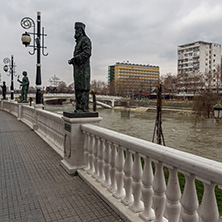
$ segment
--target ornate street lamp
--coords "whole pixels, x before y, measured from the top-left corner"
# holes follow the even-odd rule
[[[24,29],[28,29],[32,27],[33,27],[33,33],[30,33],[26,32],[23,34],[22,35],[21,39],[23,45],[24,43],[25,47],[31,47],[33,48],[33,52],[28,52],[32,55],[36,54],[35,53],[35,51],[37,51],[37,55],[36,74],[36,104],[41,104],[41,48],[42,50],[42,55],[47,56],[48,54],[49,53],[45,54],[43,49],[48,48],[44,46],[44,36],[48,36],[45,34],[44,33],[44,28],[42,28],[42,34],[41,31],[41,13],[39,12],[37,12],[37,31],[36,33],[35,27],[35,23],[32,19],[28,17],[24,17],[21,21],[21,25]],[[31,36],[29,35],[33,35],[34,37],[33,45],[30,45],[31,41]],[[42,38],[42,43],[41,40],[41,36]]]
[[[220,103],[216,104],[213,108],[214,108],[214,118],[217,119],[221,119],[222,117],[222,105]]]
[[[15,76],[16,78],[14,67],[15,69],[14,59],[12,54],[11,59],[11,60],[8,58],[4,58],[3,61],[5,65],[4,65],[3,70],[9,74],[6,75],[10,76],[11,74],[11,88],[10,86],[11,94],[11,100],[14,100],[14,82],[13,77]]]

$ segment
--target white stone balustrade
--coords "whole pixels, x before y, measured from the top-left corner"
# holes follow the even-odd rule
[[[112,143],[111,146],[107,146],[111,149],[110,154],[110,169],[109,174],[110,172],[110,178],[111,182],[109,188],[108,186],[108,190],[112,193],[114,193],[116,190],[116,182],[115,171],[116,171],[115,167],[116,163],[116,148]],[[106,148],[107,150],[107,147]],[[106,153],[106,150],[105,151]]]
[[[142,179],[143,186],[142,190],[142,194],[144,205],[144,210],[140,215],[140,217],[146,221],[150,221],[154,219],[155,218],[154,215],[152,208],[152,204],[153,194],[154,192],[152,188],[153,180],[153,172],[152,168],[151,159],[148,157],[146,157],[144,161],[145,161],[144,165],[144,169]]]
[[[83,132],[91,137],[91,139],[86,138],[86,143],[89,151],[93,149],[95,154],[99,159],[99,163],[103,160],[103,165],[99,164],[94,160],[95,167],[104,167],[105,177],[105,182],[101,182],[99,190],[103,193],[112,191],[114,200],[113,201],[116,205],[121,204],[120,211],[126,211],[129,213],[127,218],[129,221],[180,222],[220,222],[219,214],[215,192],[215,185],[218,184],[220,188],[222,184],[222,163],[197,156],[177,150],[125,135],[113,131],[89,124],[82,124],[81,128]],[[201,181],[204,186],[204,192],[202,200],[198,202],[195,180]],[[178,177],[178,173],[184,175],[185,179],[185,184],[183,192],[181,191]],[[102,148],[98,145],[96,151],[93,143],[89,143],[93,138],[96,138],[96,145],[101,143],[105,144]],[[164,175],[167,171],[169,176],[167,183]],[[136,217],[131,217],[132,213]],[[89,161],[91,153],[89,152]],[[81,174],[83,178],[85,174]]]
[[[2,100],[1,103],[1,109],[10,113],[18,118],[18,120],[22,121],[32,129],[43,139],[57,152],[62,156],[64,155],[64,123],[62,119],[62,116],[54,113],[43,110],[40,110],[26,104],[19,103],[14,101],[8,101]]]
[[[18,118],[23,122],[29,126],[29,127],[33,129],[33,125],[34,126],[36,122],[35,111],[34,107],[33,107],[26,105],[20,105],[19,103],[20,112],[20,116]]]
[[[132,166],[133,162],[132,157],[132,153],[131,153],[128,148],[126,151],[126,157],[124,167],[124,184],[125,192],[126,194],[124,198],[122,198],[122,202],[127,206],[132,204],[133,203],[132,186]]]
[[[108,203],[129,221],[180,222],[221,222],[218,209],[217,200],[215,194],[215,187],[222,188],[222,163],[211,160],[167,147],[159,145],[100,127],[92,124],[84,123],[79,124],[82,131],[81,141],[85,138],[84,146],[81,146],[84,161],[81,163],[83,170],[78,170],[80,176],[84,178],[104,199]],[[50,146],[62,156],[64,153],[64,121],[61,115],[56,114],[12,101],[1,101],[1,109],[12,114],[25,123],[47,142]],[[203,183],[204,190],[202,199],[199,203],[195,182],[197,180]],[[182,175],[185,179],[184,190],[181,190],[178,174]],[[167,181],[166,177],[166,172],[169,176]]]
[[[15,103],[11,102],[11,106],[10,110],[11,114],[17,117],[18,117],[19,109],[19,105],[18,107],[17,103]]]
[[[4,100],[1,100],[1,109],[8,112],[12,112],[11,111],[13,105],[13,102],[8,101]]]
[[[64,123],[61,115],[47,111],[38,109],[36,111],[36,115],[38,127],[37,133],[52,147],[62,156],[64,151],[63,145],[64,139]]]
[[[103,187],[108,188],[106,187],[110,186],[110,172],[109,174],[110,168],[110,160],[109,162],[110,154],[110,147],[109,149],[110,143],[104,141],[104,145],[106,149],[104,151],[104,173],[105,179],[103,183],[102,184]]]

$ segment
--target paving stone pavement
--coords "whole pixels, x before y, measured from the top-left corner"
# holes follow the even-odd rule
[[[73,177],[67,174],[60,164],[61,157],[44,142],[37,134],[24,124],[8,113],[0,110],[0,222],[82,222],[111,222],[124,221],[78,176]]]

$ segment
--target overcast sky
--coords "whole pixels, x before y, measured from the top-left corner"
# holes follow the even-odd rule
[[[72,56],[75,43],[73,36],[74,32],[73,26],[76,21],[80,21],[86,24],[86,33],[90,38],[92,42],[91,73],[91,79],[101,80],[107,82],[108,70],[108,66],[120,62],[127,61],[134,63],[156,65],[160,67],[160,74],[163,75],[169,73],[175,74],[177,65],[177,46],[183,44],[200,40],[222,44],[222,0],[154,0],[115,0],[110,1],[102,0],[64,0],[60,1],[52,0],[28,0],[24,1],[12,0],[4,1],[0,0],[0,26],[1,30],[0,39],[0,67],[1,79],[10,84],[10,78],[3,70],[3,58],[13,55],[16,66],[16,71],[20,78],[23,70],[27,71],[32,86],[35,86],[36,66],[36,55],[31,56],[28,52],[33,50],[30,48],[25,48],[21,43],[21,36],[26,30],[21,27],[20,22],[23,17],[30,17],[36,21],[37,11],[41,11],[42,25],[47,35],[45,39],[46,51],[50,54],[46,57],[42,56],[42,85],[45,86],[49,85],[49,78],[55,75],[67,83],[72,83],[73,79],[72,66],[68,65],[68,61]],[[15,80],[15,87],[18,88],[19,84]],[[32,28],[28,31],[32,32]]]

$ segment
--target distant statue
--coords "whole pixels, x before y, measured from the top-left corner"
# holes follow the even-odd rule
[[[90,39],[86,36],[85,31],[85,24],[84,24],[80,22],[76,22],[75,25],[75,33],[74,37],[76,40],[76,46],[75,46],[73,58],[68,61],[68,64],[73,65],[74,69],[74,77],[75,89],[76,107],[75,112],[81,113],[82,112],[89,112],[89,102],[90,80],[90,59],[92,47],[91,48],[91,43]]]
[[[27,97],[29,86],[29,80],[27,76],[27,72],[25,71],[23,71],[22,75],[23,73],[23,76],[22,81],[18,79],[16,80],[21,83],[22,89],[21,94],[22,98],[20,102],[29,102],[27,101]]]
[[[6,98],[6,85],[5,81],[3,81],[3,85],[1,86],[2,88],[2,92],[3,100],[7,99]]]

